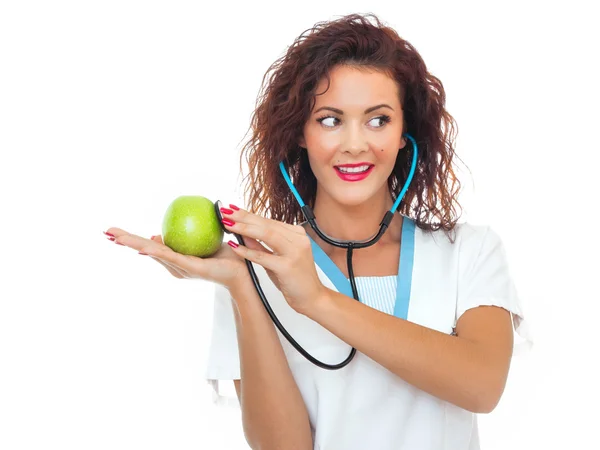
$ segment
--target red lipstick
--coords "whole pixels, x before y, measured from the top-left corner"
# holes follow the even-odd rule
[[[360,181],[364,179],[373,171],[374,165],[370,165],[370,166],[365,172],[355,173],[347,173],[341,172],[335,165],[335,172],[342,180],[352,182],[356,181]],[[369,165],[368,163],[367,164],[345,165],[340,166],[342,167],[354,167],[364,165]]]

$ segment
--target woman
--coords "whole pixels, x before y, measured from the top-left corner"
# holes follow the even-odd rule
[[[490,413],[500,400],[508,374],[513,346],[513,326],[524,335],[524,320],[500,238],[490,227],[456,223],[456,194],[461,186],[452,170],[454,120],[446,110],[443,84],[429,72],[416,49],[372,15],[353,15],[318,24],[306,35],[300,36],[276,64],[252,120],[253,136],[243,151],[249,163],[248,208],[221,208],[226,230],[244,236],[245,246],[229,241],[214,257],[202,259],[176,254],[163,245],[159,236],[150,241],[115,228],[109,230],[116,241],[150,255],[177,277],[198,277],[216,283],[214,327],[206,376],[218,392],[218,380],[233,380],[241,407],[245,437],[252,448],[355,449],[479,449],[476,413]],[[378,232],[382,217],[391,208],[408,178],[414,150],[406,135],[414,137],[418,156],[415,174],[387,231],[373,246],[354,250],[351,261],[360,301],[352,296],[346,249],[327,244],[310,226],[280,172],[279,162],[283,160],[302,199],[312,208],[319,228],[327,235],[342,240],[365,241]],[[330,365],[344,361],[352,347],[357,351],[351,362],[338,370],[326,370],[308,361],[276,329],[258,295],[243,261],[253,262],[270,305],[289,333],[315,358]]]

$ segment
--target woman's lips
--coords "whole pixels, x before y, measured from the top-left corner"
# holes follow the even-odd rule
[[[358,181],[365,179],[372,171],[374,167],[375,166],[370,166],[365,172],[359,173],[345,173],[341,172],[338,168],[334,168],[334,169],[337,174],[342,180],[351,182]]]

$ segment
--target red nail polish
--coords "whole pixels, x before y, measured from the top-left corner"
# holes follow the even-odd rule
[[[232,210],[225,208],[221,207],[220,210],[222,213],[227,214],[233,214],[233,210]]]
[[[233,210],[239,211],[239,208],[236,206],[232,204],[228,205],[231,207],[229,208],[235,209]]]
[[[115,238],[114,237],[111,237],[107,238],[107,239],[114,242],[115,240]]]
[[[234,242],[230,240],[227,243],[233,248],[237,248],[240,246]]]
[[[232,226],[236,223],[235,222],[231,220],[227,219],[222,219],[222,222],[226,225],[231,227]]]
[[[109,236],[114,237],[114,235],[110,233],[103,231],[104,234]]]

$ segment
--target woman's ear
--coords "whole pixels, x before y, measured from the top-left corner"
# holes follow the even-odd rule
[[[303,148],[306,149],[306,145],[305,141],[304,136],[300,136],[298,139],[298,145]]]

